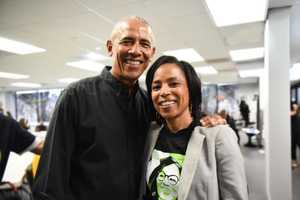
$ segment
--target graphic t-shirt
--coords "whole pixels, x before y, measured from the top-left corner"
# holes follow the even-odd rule
[[[189,139],[193,130],[195,126],[195,123],[191,123],[187,128],[181,130],[176,133],[172,133],[166,126],[162,128],[158,138],[157,142],[153,151],[149,163],[148,161],[147,180],[147,189],[146,200],[176,200],[178,195],[178,187],[182,168]]]

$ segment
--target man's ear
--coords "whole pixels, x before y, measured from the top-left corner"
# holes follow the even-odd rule
[[[113,44],[111,40],[108,40],[106,43],[106,45],[108,53],[108,54],[111,58],[113,54],[112,48],[113,50]]]

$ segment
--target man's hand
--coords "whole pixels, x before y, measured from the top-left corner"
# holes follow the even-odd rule
[[[209,115],[201,118],[200,120],[201,126],[206,127],[212,127],[218,125],[222,125],[227,124],[226,120],[221,117],[220,115],[215,114],[213,115]]]

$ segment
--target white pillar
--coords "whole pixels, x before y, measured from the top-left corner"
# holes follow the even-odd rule
[[[267,194],[269,200],[292,200],[291,167],[290,144],[290,119],[289,115],[290,93],[289,71],[290,63],[290,31],[289,23],[290,7],[286,7],[282,8],[269,9],[265,32],[265,77],[263,78],[266,95],[265,96],[266,100],[264,116],[264,130],[266,138],[266,174]]]

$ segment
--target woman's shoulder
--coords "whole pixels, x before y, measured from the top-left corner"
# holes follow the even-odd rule
[[[225,136],[232,134],[234,134],[233,130],[226,124],[227,125],[218,125],[211,127],[206,127],[198,126],[194,129],[197,130],[198,130],[199,133],[204,135],[205,137],[212,138],[220,137]]]

